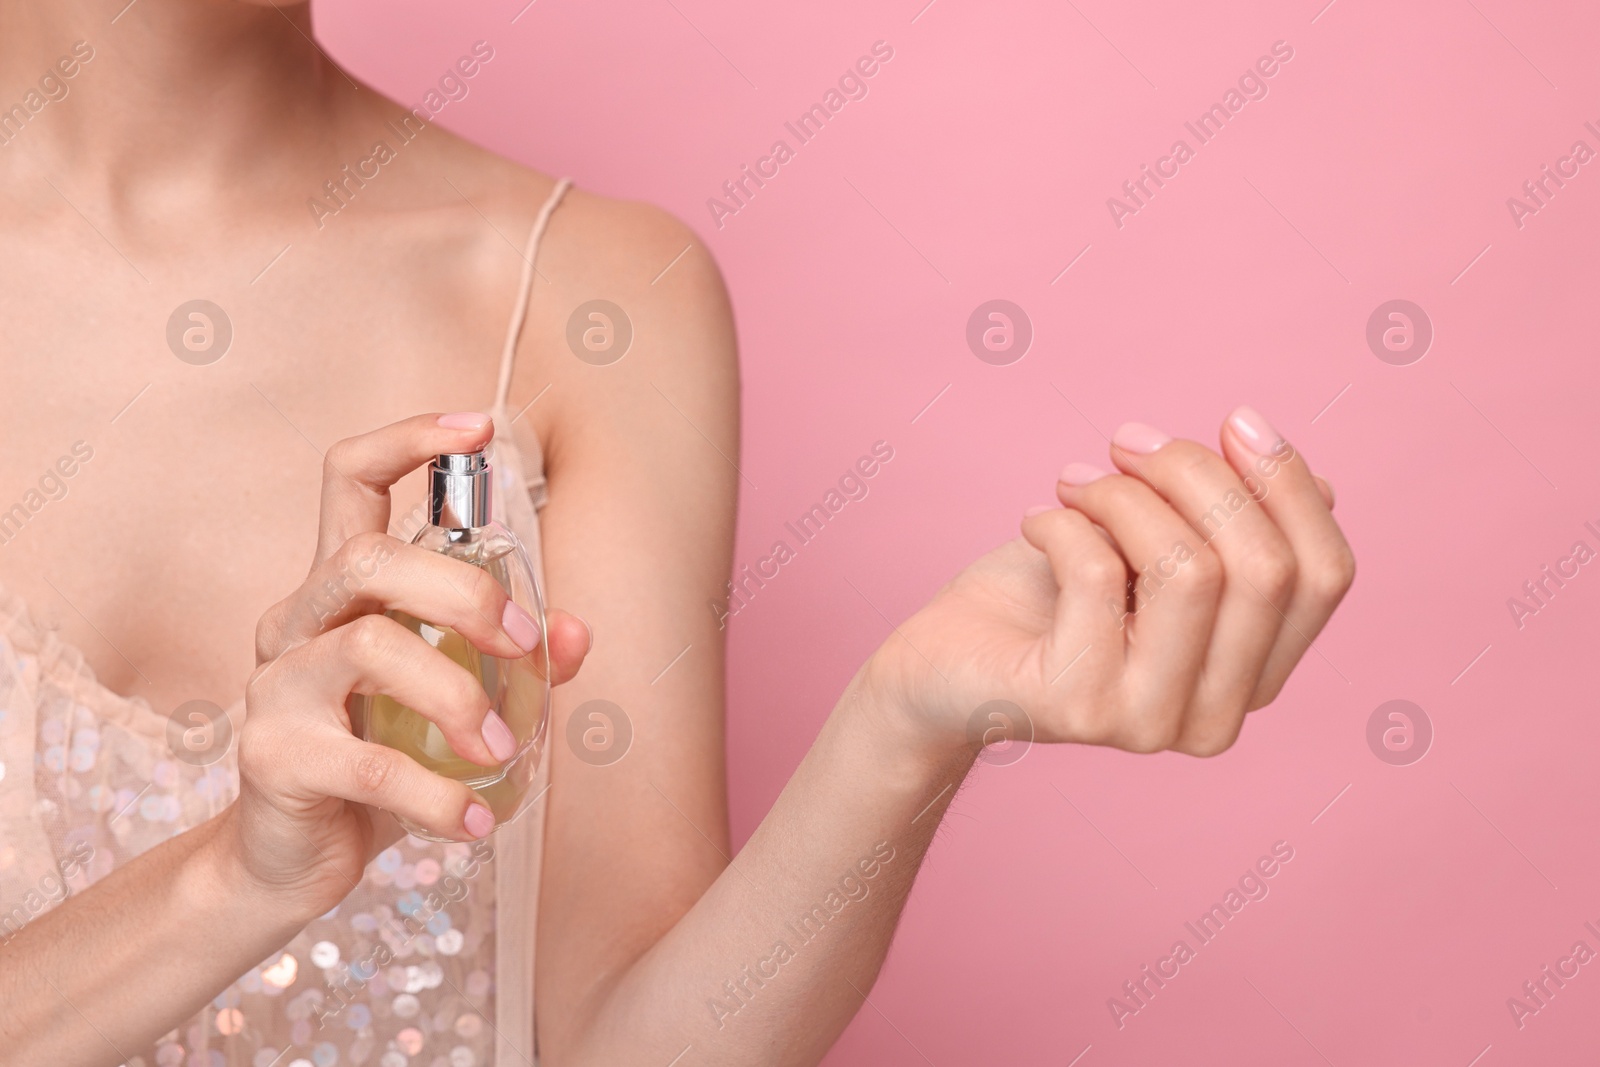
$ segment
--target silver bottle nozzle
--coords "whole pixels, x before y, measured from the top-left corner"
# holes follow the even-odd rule
[[[466,529],[487,526],[491,520],[491,469],[483,450],[469,453],[438,455],[430,465],[430,521],[436,526],[447,529]]]

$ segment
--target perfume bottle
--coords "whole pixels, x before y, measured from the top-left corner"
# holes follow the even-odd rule
[[[518,659],[503,659],[481,652],[455,630],[392,609],[388,614],[479,679],[493,707],[511,729],[519,747],[509,760],[497,766],[484,766],[455,754],[436,725],[414,710],[382,694],[357,698],[364,739],[399,750],[435,773],[467,784],[494,814],[497,829],[518,815],[532,798],[531,786],[542,770],[550,694],[548,653],[542,640],[536,651]],[[491,517],[492,470],[484,450],[470,453],[438,455],[429,467],[430,488],[429,523],[418,532],[411,543],[484,569],[539,623],[542,634],[546,623],[543,598],[526,551],[516,534]],[[413,835],[432,840],[446,840],[402,818],[399,823]]]

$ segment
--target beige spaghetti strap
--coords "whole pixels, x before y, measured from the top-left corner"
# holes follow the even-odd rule
[[[503,408],[507,401],[511,383],[517,345],[531,299],[532,288],[535,275],[537,254],[551,215],[571,185],[571,179],[563,178],[557,183],[536,217],[523,256],[524,261],[516,304],[509,324],[502,354],[495,400],[496,410]]]
[[[495,1016],[496,1048],[493,1067],[527,1067],[537,1061],[534,1004],[534,963],[538,890],[545,810],[537,804],[494,837],[496,900]],[[493,411],[496,419],[508,419],[506,408],[518,341],[529,308],[537,254],[550,217],[572,182],[564,178],[558,182],[537,215],[527,243],[517,302],[507,332]],[[524,521],[533,527],[523,531],[542,581],[543,569],[536,520],[530,514]],[[525,478],[523,460],[508,433],[505,459],[519,478]],[[538,501],[525,497],[535,508]],[[542,459],[534,465],[542,470]]]

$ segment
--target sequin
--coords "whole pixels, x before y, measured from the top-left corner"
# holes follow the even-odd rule
[[[157,763],[153,769],[152,778],[157,787],[163,790],[171,790],[179,784],[180,774],[177,763],[170,760],[164,760]]]
[[[295,996],[285,1005],[284,1012],[286,1017],[293,1021],[301,1021],[308,1020],[315,1014],[323,999],[322,992],[314,989],[305,991]]]
[[[265,986],[282,990],[293,984],[298,972],[298,961],[292,954],[284,953],[276,962],[261,970],[261,979]]]
[[[201,798],[207,800],[225,801],[231,797],[233,792],[232,780],[226,772],[217,767],[212,767],[194,783],[194,791]]]
[[[126,1049],[125,1067],[376,1067],[483,1067],[494,1062],[495,878],[493,859],[481,846],[404,838],[377,855],[346,900],[312,921],[290,942],[216,994],[201,1012],[141,1049]],[[50,870],[52,860],[94,850],[70,882],[76,891],[92,884],[139,855],[219,812],[238,796],[237,751],[202,769],[176,760],[167,749],[165,716],[142,702],[102,691],[86,698],[93,679],[67,678],[56,665],[76,672],[82,665],[72,656],[34,659],[21,693],[34,704],[19,718],[11,698],[19,689],[10,669],[22,659],[8,655],[6,613],[0,609],[0,738],[7,738],[0,765],[1,790],[27,777],[33,799],[21,817],[40,822],[56,856],[34,854],[30,835],[0,841],[0,878]],[[10,746],[18,732],[31,733],[20,749]]]
[[[413,965],[405,967],[405,979],[404,987],[407,993],[416,993],[428,988],[427,979],[421,968]]]

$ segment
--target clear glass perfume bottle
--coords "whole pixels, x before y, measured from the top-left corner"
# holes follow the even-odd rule
[[[430,771],[467,784],[494,814],[497,829],[518,815],[533,797],[531,786],[541,771],[550,693],[548,655],[544,642],[532,653],[519,659],[503,659],[483,653],[452,628],[433,624],[397,610],[389,614],[480,680],[494,710],[506,721],[518,743],[517,751],[503,764],[486,767],[455,754],[436,725],[414,710],[384,695],[357,698],[364,739],[402,751]],[[484,451],[439,455],[430,465],[430,524],[420,530],[411,543],[484,569],[506,590],[512,599],[536,619],[543,634],[546,621],[542,595],[524,546],[512,531],[491,518],[492,471]],[[432,840],[445,840],[404,819],[398,820],[409,833]]]

